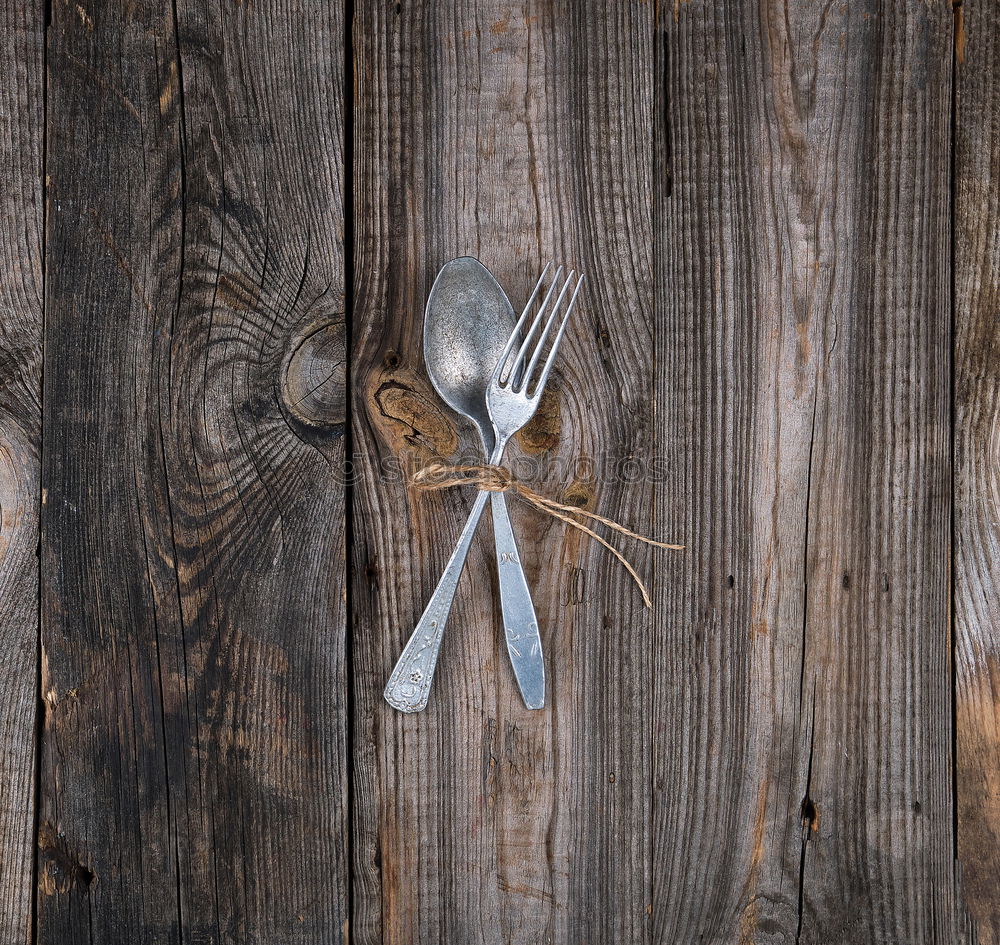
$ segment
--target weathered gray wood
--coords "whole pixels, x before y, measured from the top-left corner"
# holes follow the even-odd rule
[[[41,2],[10,2],[0,5],[0,195],[0,941],[26,943],[31,933],[38,645],[38,540],[41,334],[42,324],[44,215],[42,189],[44,58],[44,10]]]
[[[523,709],[499,631],[488,524],[473,548],[447,631],[429,708],[415,717],[397,714],[380,699],[383,683],[440,574],[470,504],[469,494],[418,495],[377,472],[390,460],[477,456],[475,439],[437,399],[426,378],[421,353],[422,306],[436,270],[450,257],[473,253],[490,266],[519,308],[544,262],[551,258],[586,270],[590,282],[545,403],[508,458],[536,487],[647,530],[652,489],[648,482],[626,483],[615,472],[628,457],[644,457],[653,423],[651,339],[652,335],[653,5],[632,4],[487,2],[467,4],[358,4],[355,28],[358,97],[355,172],[357,260],[354,427],[361,476],[355,491],[355,936],[362,943],[642,942],[649,933],[650,616],[627,576],[604,554],[560,525],[515,508],[515,526],[540,620],[549,681],[548,708],[536,713]],[[652,569],[651,553],[633,550],[642,571]]]
[[[996,479],[997,309],[998,14],[994,4],[677,2],[357,3],[350,51],[341,3],[57,2],[4,7],[0,42],[0,584],[0,939],[29,940],[39,603],[42,616],[38,941],[335,943],[352,936],[362,943],[960,943],[969,941],[953,853],[981,942],[1000,942],[1000,853]],[[583,266],[590,281],[546,403],[510,453],[517,472],[541,489],[690,547],[682,555],[628,549],[656,589],[651,613],[613,560],[562,526],[515,507],[515,523],[542,624],[550,686],[545,712],[524,711],[500,637],[488,521],[469,559],[428,712],[404,718],[382,703],[381,688],[446,559],[472,496],[414,494],[392,472],[392,462],[476,457],[476,441],[430,390],[420,355],[422,307],[437,267],[461,252],[480,256],[520,304],[547,258]],[[347,420],[343,233],[355,237],[353,341],[353,676],[346,678],[343,435]],[[347,56],[355,58],[354,219],[344,220],[342,99]],[[47,139],[46,356],[41,386],[43,130]],[[44,20],[49,15],[48,89],[42,93]]]
[[[957,11],[954,257],[955,304],[955,562],[956,774],[959,860],[962,865],[963,887],[983,945],[1000,944],[1000,553],[1000,439],[1000,326],[998,305],[1000,277],[1000,8],[991,3],[966,3]]]
[[[669,561],[659,585],[655,706],[653,893],[656,942],[953,943],[962,940],[953,882],[949,652],[950,348],[950,119],[953,22],[949,5],[728,3],[680,3],[664,19],[665,174],[661,176],[657,342],[658,439],[675,464],[657,502],[661,529],[691,542],[691,553]]]
[[[343,25],[339,5],[283,3],[117,3],[53,4],[49,48],[48,141],[49,203],[43,466],[43,634],[47,660],[39,841],[39,939],[44,942],[334,942],[346,939],[346,691],[344,666],[343,375],[342,127]]]

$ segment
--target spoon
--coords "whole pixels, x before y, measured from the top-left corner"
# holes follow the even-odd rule
[[[424,327],[424,355],[427,372],[436,391],[454,411],[472,421],[478,429],[486,458],[494,452],[495,435],[486,400],[486,386],[518,320],[506,295],[488,269],[473,257],[460,257],[445,264],[437,276],[427,302]],[[524,703],[530,710],[544,707],[545,675],[538,627],[528,585],[520,562],[503,493],[490,492],[497,559],[499,567],[501,606],[508,650]],[[422,711],[426,704],[445,625],[457,583],[457,575],[448,588],[437,591],[402,654],[385,690],[385,699],[396,708],[408,712]],[[467,555],[475,525],[465,530],[449,562],[449,570]]]

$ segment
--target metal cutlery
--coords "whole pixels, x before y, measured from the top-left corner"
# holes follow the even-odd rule
[[[424,318],[424,358],[427,372],[436,391],[451,408],[477,425],[486,460],[494,450],[495,436],[486,401],[487,387],[504,346],[518,320],[508,298],[487,268],[474,258],[464,257],[449,261],[440,270],[429,295]],[[498,566],[501,610],[509,619],[505,619],[506,636],[517,638],[516,649],[531,637],[538,641],[538,630],[527,582],[522,570],[506,506],[506,496],[498,492],[490,492]],[[515,675],[527,708],[536,709],[544,706],[544,663],[539,642],[536,659],[514,662]]]
[[[536,313],[531,312],[552,266],[546,266],[527,302],[521,316],[499,354],[486,389],[486,404],[492,425],[493,443],[488,462],[497,465],[511,436],[524,426],[536,411],[584,279],[573,270],[563,278],[563,267],[558,267]],[[475,530],[489,495],[503,497],[501,493],[479,491],[467,521],[436,588],[391,675],[384,694],[389,704],[404,712],[417,712],[426,706],[446,622]],[[537,623],[504,505],[494,502],[502,609],[508,648],[524,698],[540,705],[544,703],[544,672]],[[457,384],[451,389],[466,416],[474,416],[476,406],[470,402],[468,385]],[[502,320],[494,309],[494,322]],[[483,447],[490,448],[485,434]],[[482,355],[483,345],[475,353]],[[425,334],[425,356],[428,338]]]

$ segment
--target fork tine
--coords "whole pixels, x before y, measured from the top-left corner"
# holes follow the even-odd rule
[[[571,315],[584,280],[584,274],[581,273],[578,278],[567,309],[546,360],[539,379],[535,387],[532,397],[539,397],[544,390],[547,380],[568,322]]]
[[[546,276],[553,264],[549,262],[545,266],[531,293],[517,322],[497,362],[494,372],[494,379],[501,383],[503,369],[527,318],[532,304],[537,296]]]
[[[515,389],[522,390],[524,386],[523,382],[526,376],[521,370],[529,346],[537,329],[541,323],[552,295],[557,286],[564,267],[559,265],[554,274],[552,283],[547,291],[529,330],[526,334],[511,367],[509,377],[513,377],[516,372],[520,375]]]
[[[526,392],[529,381],[542,354],[545,342],[553,325],[560,316],[560,310],[565,296],[571,285],[573,278],[576,274],[575,270],[571,270],[565,280],[546,323],[544,329],[539,337],[530,362],[523,373],[523,383],[521,389]]]

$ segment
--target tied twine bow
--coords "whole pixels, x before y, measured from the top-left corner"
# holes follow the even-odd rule
[[[627,558],[598,533],[572,516],[581,516],[604,525],[623,535],[660,548],[680,550],[685,546],[660,542],[636,533],[614,521],[574,505],[567,505],[538,494],[513,477],[507,468],[495,465],[462,465],[454,466],[441,463],[432,463],[415,472],[410,479],[411,485],[422,491],[436,491],[462,486],[474,486],[484,491],[512,493],[533,507],[562,521],[594,538],[618,559],[639,587],[647,607],[651,607],[651,600],[645,584]]]

